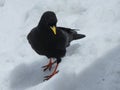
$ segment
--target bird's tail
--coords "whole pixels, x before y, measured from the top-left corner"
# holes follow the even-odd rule
[[[71,29],[72,37],[73,35],[73,40],[81,39],[85,37],[87,37],[83,34],[78,34],[76,30],[78,29]]]
[[[83,34],[79,34],[75,33],[73,36],[73,40],[81,39],[85,37],[87,37]]]
[[[79,34],[76,32],[80,29],[73,29],[61,27],[57,27],[62,30],[66,37],[67,35],[68,39],[68,42],[71,42],[73,40],[81,39],[85,37],[87,37],[83,34]]]

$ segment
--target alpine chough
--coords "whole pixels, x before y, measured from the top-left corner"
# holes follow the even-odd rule
[[[54,70],[51,75],[47,76],[45,76],[45,80],[47,80],[51,78],[53,76],[58,72],[57,69],[58,66],[61,61],[61,59],[64,55],[65,57],[66,51],[66,47],[68,47],[69,46],[71,41],[78,39],[84,38],[86,36],[82,34],[79,34],[73,29],[62,27],[57,27],[57,18],[54,12],[52,11],[48,11],[44,13],[43,14],[40,21],[36,27],[32,29],[30,33],[28,34],[27,38],[32,48],[40,55],[44,55],[48,57],[50,59],[49,64],[48,64],[44,66],[43,67],[45,72],[47,69],[51,70],[52,66],[52,65],[56,63],[55,69]],[[55,59],[55,61],[51,61],[54,59]]]

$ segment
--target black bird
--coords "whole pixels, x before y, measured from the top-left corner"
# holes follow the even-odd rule
[[[28,34],[27,38],[32,48],[40,55],[44,55],[48,57],[49,58],[50,58],[49,64],[48,64],[44,66],[43,65],[44,71],[48,69],[51,70],[52,65],[55,63],[56,63],[56,66],[52,74],[48,76],[45,77],[45,80],[47,80],[51,78],[53,76],[58,72],[57,69],[58,66],[61,61],[61,59],[64,55],[65,57],[66,51],[66,47],[68,47],[69,46],[71,41],[78,39],[84,38],[86,36],[82,34],[79,34],[73,29],[61,27],[58,27],[56,26],[57,22],[57,18],[54,12],[50,11],[48,11],[44,13],[43,14],[39,23],[36,27],[32,29],[30,33]],[[56,59],[56,61],[52,62],[52,59]]]

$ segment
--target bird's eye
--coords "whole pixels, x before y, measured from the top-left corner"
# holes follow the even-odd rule
[[[50,23],[49,26],[56,26],[56,22],[52,22],[54,23]]]

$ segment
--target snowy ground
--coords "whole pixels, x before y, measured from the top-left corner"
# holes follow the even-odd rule
[[[1,40],[0,47],[0,90],[120,90],[120,29],[120,0],[43,0],[23,0],[25,1],[17,0],[0,0],[0,42]],[[48,10],[52,10],[57,14],[58,20],[58,26],[63,26],[67,27],[80,29],[79,33],[84,33],[87,37],[84,39],[75,41],[71,43],[71,47],[67,48],[67,55],[63,58],[61,63],[58,69],[60,72],[50,80],[45,82],[41,82],[40,75],[44,75],[40,71],[43,64],[47,63],[47,57],[37,55],[31,48],[26,39],[27,35],[34,26],[36,26],[43,12]]]

